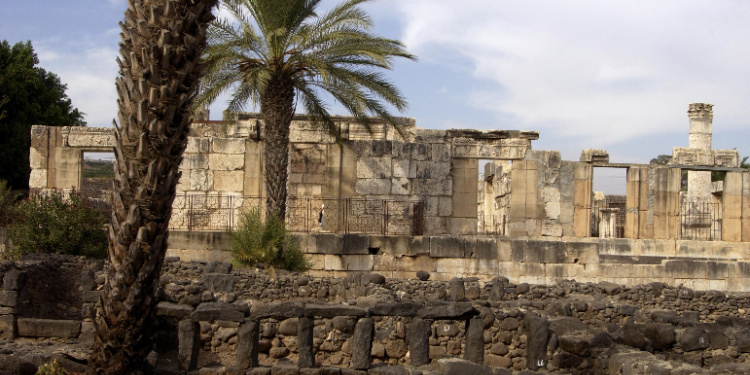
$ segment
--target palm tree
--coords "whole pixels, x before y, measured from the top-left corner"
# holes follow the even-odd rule
[[[390,114],[385,102],[400,111],[406,110],[406,102],[397,89],[378,72],[382,69],[391,69],[393,57],[416,58],[408,53],[401,42],[375,36],[369,33],[371,22],[369,16],[359,7],[370,0],[347,0],[320,16],[315,12],[321,0],[224,0],[223,4],[238,21],[236,25],[226,19],[215,21],[209,28],[205,60],[208,65],[196,105],[206,105],[226,91],[232,92],[227,111],[234,112],[242,110],[248,101],[259,104],[264,123],[264,150],[268,212],[284,217],[286,211],[288,151],[290,126],[297,104],[301,104],[315,125],[323,127],[338,140],[341,132],[335,125],[321,94],[326,92],[345,107],[358,121],[369,129],[370,121],[369,116],[378,116],[401,131]]]
[[[199,63],[204,49],[208,25],[214,18],[210,12],[218,0],[129,0],[121,35],[119,66],[121,75],[117,80],[119,126],[115,122],[116,156],[112,217],[109,232],[109,269],[101,301],[101,309],[95,318],[96,335],[87,374],[132,374],[153,372],[145,362],[151,348],[149,327],[157,300],[155,294],[166,249],[167,231],[176,185],[180,177],[178,169],[186,145],[193,99],[196,95],[202,67]]]

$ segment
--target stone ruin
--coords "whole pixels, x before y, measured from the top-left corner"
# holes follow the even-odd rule
[[[376,273],[360,273],[342,277],[312,277],[308,275],[279,273],[273,277],[258,269],[234,269],[229,263],[184,261],[167,257],[160,281],[157,312],[150,334],[155,346],[148,360],[157,366],[157,374],[427,375],[648,374],[747,374],[750,370],[750,295],[746,293],[704,292],[657,282],[628,286],[608,282],[590,283],[564,281],[551,285],[518,284],[500,275],[486,282],[472,277],[433,282],[428,272],[412,273],[410,278],[392,279]],[[55,359],[70,371],[82,371],[93,337],[92,315],[107,275],[105,262],[70,256],[38,255],[18,262],[0,261],[0,373],[33,374],[41,363]],[[39,284],[58,281],[67,287],[63,297],[45,293]]]
[[[675,148],[670,165],[613,164],[605,150],[584,150],[579,161],[562,161],[559,152],[532,150],[531,144],[540,134],[530,131],[428,130],[417,128],[413,119],[401,119],[405,138],[378,122],[370,133],[349,118],[337,118],[345,139],[340,146],[299,116],[293,122],[287,222],[314,265],[307,274],[278,274],[274,279],[258,269],[234,269],[228,261],[226,229],[235,225],[241,209],[263,206],[262,119],[247,113],[230,122],[200,122],[192,127],[171,223],[170,247],[160,285],[153,360],[161,373],[240,374],[565,374],[738,374],[750,372],[750,350],[750,260],[750,172],[740,169],[737,151],[710,150],[711,105],[691,104],[691,147]],[[93,332],[91,317],[105,277],[106,263],[51,255],[0,263],[0,373],[33,371],[41,362],[55,357],[70,370],[80,370]],[[82,152],[111,150],[113,139],[109,128],[32,127],[31,187],[40,190],[80,188]],[[614,204],[592,188],[593,168],[610,167],[627,169],[626,197]],[[703,218],[706,200],[721,211],[720,227],[696,237],[687,229],[716,225],[717,217]],[[44,295],[43,283],[55,282],[66,290]],[[704,177],[712,171],[727,172],[722,185]],[[316,219],[323,203],[326,207],[322,226]],[[682,173],[688,171],[687,190],[683,190]],[[48,342],[42,350],[34,342]]]
[[[750,291],[747,256],[750,238],[750,172],[740,168],[737,150],[710,150],[712,105],[690,104],[690,143],[688,148],[675,148],[669,166],[610,162],[606,150],[586,149],[578,161],[563,161],[558,151],[532,150],[532,142],[540,137],[537,131],[495,130],[435,130],[418,128],[413,119],[398,118],[405,136],[375,119],[371,133],[347,116],[334,119],[344,140],[339,144],[300,115],[292,123],[289,171],[287,225],[298,237],[313,263],[312,276],[342,276],[354,272],[373,271],[395,278],[422,269],[433,273],[434,278],[448,280],[458,275],[489,280],[502,273],[516,282],[549,283],[566,279],[595,282],[608,281],[631,285],[654,281],[700,289]],[[182,175],[174,205],[168,254],[186,260],[228,260],[226,229],[236,226],[242,209],[264,206],[262,118],[255,114],[240,114],[229,122],[205,121],[193,124],[181,167]],[[33,126],[32,134],[30,187],[37,190],[80,188],[82,152],[111,150],[112,129],[98,128]],[[626,195],[616,202],[593,191],[593,170],[602,167],[626,169]],[[722,184],[710,182],[711,170],[727,174]],[[687,191],[683,191],[682,171],[688,171]],[[323,224],[317,220],[323,205]],[[480,163],[485,163],[480,180]]]

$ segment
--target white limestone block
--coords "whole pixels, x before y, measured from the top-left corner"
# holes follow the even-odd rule
[[[216,153],[229,154],[245,154],[245,139],[241,138],[214,138],[212,141],[212,151]]]
[[[217,171],[238,170],[243,169],[245,160],[244,155],[213,154],[209,154],[209,169]]]

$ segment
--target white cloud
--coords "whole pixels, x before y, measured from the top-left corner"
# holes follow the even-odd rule
[[[492,112],[504,120],[513,119],[513,125],[542,131],[543,136],[572,136],[601,147],[647,134],[687,130],[687,105],[693,102],[716,103],[715,111],[729,128],[743,126],[750,94],[746,84],[750,79],[750,51],[746,47],[746,36],[750,30],[746,21],[750,15],[750,4],[739,1],[702,2],[698,1],[578,1],[574,2],[536,1],[464,0],[459,7],[453,0],[410,0],[388,3],[398,10],[404,29],[403,39],[410,50],[420,56],[423,63],[444,64],[441,60],[446,54],[455,53],[470,61],[474,78],[497,83],[498,89],[471,89],[472,104],[475,108]]]
[[[90,127],[109,127],[117,114],[117,100],[114,82],[117,75],[117,65],[115,61],[118,52],[113,48],[109,48],[91,45],[82,48],[76,53],[71,53],[63,46],[46,41],[35,44],[34,48],[40,59],[40,66],[49,71],[58,75],[63,83],[67,85],[67,94],[71,99],[73,106],[86,114],[85,119]]]

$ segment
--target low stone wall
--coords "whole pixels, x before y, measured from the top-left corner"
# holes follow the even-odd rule
[[[565,237],[558,239],[479,236],[450,237],[440,236],[373,236],[357,234],[297,234],[303,250],[307,252],[312,265],[309,275],[342,277],[356,272],[376,272],[390,278],[411,278],[419,270],[429,272],[435,280],[449,280],[454,277],[476,277],[487,282],[497,275],[502,275],[517,283],[551,284],[564,280],[595,283],[605,281],[628,285],[661,282],[674,286],[682,285],[697,290],[721,290],[731,292],[750,292],[750,243],[707,241],[610,239]],[[168,254],[186,260],[225,261],[231,258],[229,251],[229,236],[224,233],[196,232],[171,232]]]
[[[750,294],[701,291],[656,282],[628,287],[610,282],[590,283],[562,281],[550,286],[514,282],[499,275],[487,281],[472,277],[432,280],[429,272],[419,272],[408,278],[389,278],[377,273],[357,273],[342,277],[314,277],[304,274],[233,268],[230,263],[181,261],[173,257],[166,259],[160,282],[156,328],[152,334],[160,374],[199,368],[201,374],[249,373],[254,374],[288,373],[293,374],[535,374],[531,370],[557,374],[645,374],[657,368],[662,374],[708,373],[739,374],[750,372]],[[2,314],[13,313],[13,336],[57,337],[80,342],[89,341],[91,302],[99,296],[98,287],[104,280],[103,263],[74,257],[44,256],[19,262],[0,262]],[[76,289],[82,301],[79,319],[41,319],[19,315],[17,296],[37,287],[28,281],[53,267],[79,270]]]
[[[166,261],[162,280],[163,292],[158,314],[173,323],[162,325],[180,332],[172,348],[179,347],[177,357],[185,370],[198,366],[215,374],[254,368],[258,374],[287,366],[304,369],[312,366],[352,368],[373,373],[397,373],[394,366],[417,369],[423,373],[461,373],[445,370],[447,358],[468,373],[508,373],[529,369],[555,373],[592,374],[620,374],[626,368],[659,368],[664,373],[709,373],[709,369],[721,367],[728,374],[750,372],[750,322],[746,313],[750,307],[750,295],[712,291],[704,292],[657,282],[629,287],[607,282],[595,284],[568,281],[549,286],[514,283],[501,276],[485,282],[476,278],[454,278],[448,281],[431,281],[427,272],[408,279],[390,279],[376,273],[360,273],[341,278],[279,273],[272,278],[260,270],[234,269],[228,264],[177,261],[174,257]],[[169,347],[163,347],[162,356],[169,356]]]

